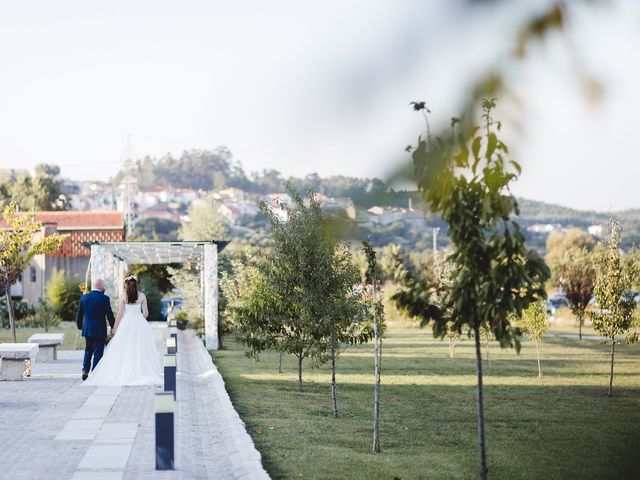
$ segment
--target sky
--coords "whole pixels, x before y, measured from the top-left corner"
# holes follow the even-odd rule
[[[566,30],[532,46],[525,62],[509,62],[520,22],[550,4],[550,0],[487,1],[451,0],[197,1],[148,0],[96,2],[60,0],[0,1],[0,168],[28,168],[42,162],[60,164],[63,176],[80,180],[109,180],[120,168],[129,137],[135,156],[179,155],[183,150],[228,147],[247,172],[274,169],[289,177],[310,174],[384,178],[408,160],[402,148],[415,140],[423,127],[422,118],[407,106],[412,100],[427,100],[434,127],[457,114],[477,76],[495,65],[504,68],[510,88],[496,111],[515,159],[522,163],[523,174],[512,190],[516,195],[585,210],[613,211],[640,207],[640,169],[636,143],[640,97],[640,3],[633,0],[575,2]],[[594,78],[605,87],[598,102],[584,94],[585,78]]]

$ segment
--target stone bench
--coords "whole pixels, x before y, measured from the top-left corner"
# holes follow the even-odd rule
[[[35,334],[28,338],[28,342],[38,344],[39,348],[36,359],[39,362],[48,362],[57,360],[57,346],[61,345],[64,341],[64,334],[60,333],[54,333],[52,334],[44,333]]]
[[[0,343],[0,381],[11,380],[22,380],[25,372],[25,360],[31,361],[35,360],[39,347],[38,343]]]

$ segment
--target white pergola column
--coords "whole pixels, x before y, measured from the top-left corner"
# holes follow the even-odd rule
[[[126,263],[116,257],[107,249],[99,245],[91,245],[91,282],[99,278],[104,280],[106,287],[106,293],[110,298],[112,308],[115,308],[118,304],[119,297],[121,293],[125,273]]]
[[[204,313],[205,335],[205,345],[208,350],[217,350],[219,345],[218,334],[218,257],[217,245],[213,243],[204,243],[204,267],[203,272],[204,282]]]

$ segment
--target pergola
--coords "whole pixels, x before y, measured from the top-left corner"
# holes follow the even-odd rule
[[[105,280],[108,290],[116,295],[120,295],[122,291],[122,285],[129,265],[138,264],[152,264],[191,263],[199,267],[201,278],[201,291],[204,301],[205,342],[207,349],[214,350],[218,349],[218,255],[229,242],[225,241],[200,241],[166,242],[142,241],[144,242],[98,242],[87,245],[91,250],[91,278],[101,278]]]

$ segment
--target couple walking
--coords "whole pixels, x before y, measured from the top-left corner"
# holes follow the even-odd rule
[[[138,290],[137,279],[131,274],[125,278],[124,290],[120,296],[118,312],[115,318],[112,310],[109,297],[105,295],[106,285],[102,279],[95,279],[92,284],[92,290],[81,297],[76,319],[77,325],[85,339],[85,350],[82,371],[82,379],[87,381],[82,385],[97,386],[162,385],[160,360],[151,329],[146,319],[148,315],[148,308],[145,294]],[[112,338],[105,349],[107,333],[107,320],[111,329]]]

